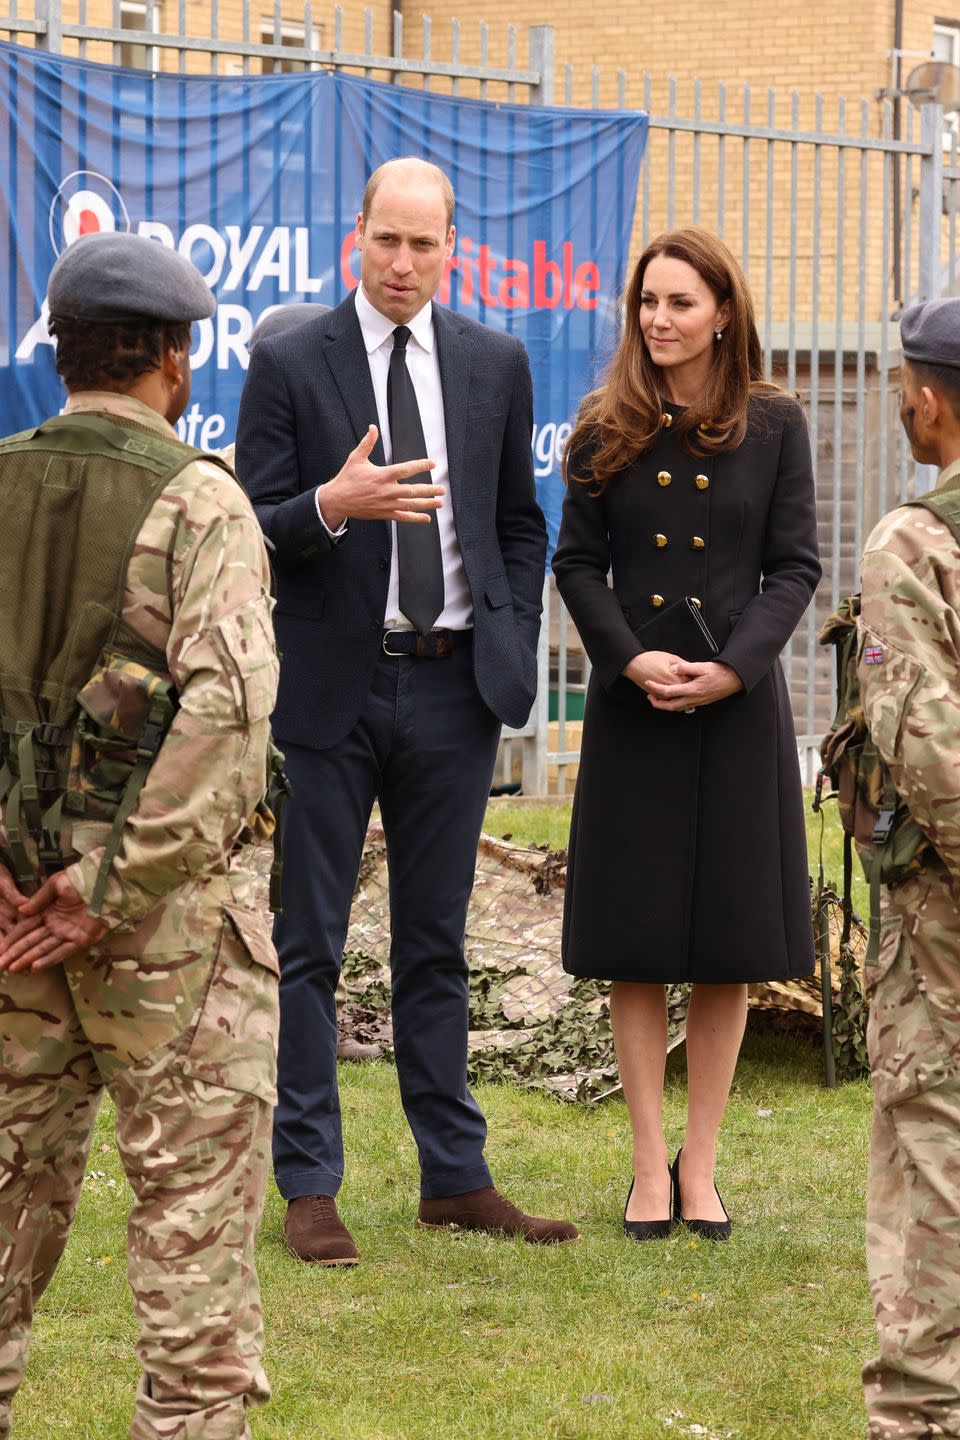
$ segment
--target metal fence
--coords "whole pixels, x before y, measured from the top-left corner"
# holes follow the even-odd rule
[[[819,594],[783,656],[797,725],[801,763],[810,779],[818,737],[830,719],[832,682],[828,657],[815,644],[820,623],[842,594],[855,589],[862,539],[887,507],[931,483],[932,476],[914,466],[897,420],[895,368],[899,361],[898,316],[905,302],[955,290],[959,166],[955,131],[945,132],[943,110],[931,103],[919,110],[900,100],[832,102],[830,115],[822,98],[722,86],[708,94],[698,80],[667,82],[665,105],[649,76],[628,84],[622,71],[617,74],[617,104],[646,109],[651,132],[641,174],[635,241],[637,249],[658,231],[689,222],[709,225],[725,237],[744,264],[755,295],[767,373],[806,400],[815,457],[824,575]],[[130,26],[131,7],[118,0],[77,0],[76,19],[66,17],[60,0],[10,0],[10,13],[0,16],[0,34],[53,51],[157,69],[251,72],[293,67],[358,70],[372,77],[533,104],[572,103],[573,67],[555,76],[552,28],[540,25],[526,32],[526,65],[519,62],[517,31],[507,28],[505,65],[490,63],[490,29],[482,23],[468,45],[457,21],[449,33],[449,58],[437,58],[429,18],[413,38],[399,13],[379,25],[373,11],[334,10],[331,45],[322,45],[328,29],[309,2],[295,27],[277,0],[254,38],[252,0],[242,0],[239,36],[220,29],[217,0],[179,1],[177,33],[159,32],[155,0],[142,0],[142,26]],[[525,793],[565,792],[579,760],[579,722],[590,664],[550,581],[545,583],[539,694],[528,726],[505,737],[499,778],[509,778],[518,759]],[[599,105],[601,75],[594,67],[591,97]],[[90,12],[111,18],[110,25],[89,22]]]
[[[371,78],[474,94],[482,99],[546,105],[554,102],[553,33],[551,26],[530,27],[526,34],[526,64],[520,64],[517,28],[506,27],[506,65],[490,61],[490,28],[483,22],[478,27],[475,61],[464,58],[459,21],[453,21],[449,38],[449,59],[435,56],[432,25],[426,17],[414,39],[396,11],[388,28],[372,11],[337,6],[333,12],[332,47],[316,43],[327,31],[310,1],[303,5],[302,22],[291,23],[291,6],[272,0],[272,23],[264,26],[261,12],[248,0],[241,0],[239,37],[232,26],[221,28],[217,0],[177,0],[177,32],[160,31],[156,0],[130,5],[121,0],[76,0],[76,8],[59,0],[10,0],[10,12],[0,15],[0,36],[83,59],[181,73],[199,69],[207,73],[272,73],[276,68],[356,70]],[[525,793],[545,793],[547,786],[547,709],[539,705],[524,728],[506,733],[498,764],[498,775],[504,780],[518,761]],[[543,647],[540,660],[542,694],[546,696],[547,656]],[[625,83],[621,72],[617,82],[622,95]],[[131,12],[143,24],[130,24]]]
[[[240,0],[240,35],[221,27],[218,0],[203,0],[199,13],[193,0],[177,0],[177,31],[163,33],[159,28],[159,0],[141,0],[129,5],[122,0],[76,0],[75,19],[65,17],[63,0],[10,0],[10,12],[0,15],[0,34],[58,53],[76,54],[80,58],[124,64],[135,46],[147,68],[186,71],[193,57],[207,73],[272,73],[274,67],[360,71],[368,77],[415,80],[428,90],[439,80],[456,95],[466,83],[481,97],[544,104],[553,103],[553,29],[546,25],[527,29],[527,65],[519,64],[517,27],[506,28],[506,65],[491,64],[489,27],[482,21],[478,28],[478,61],[468,62],[462,55],[460,21],[452,21],[449,60],[434,55],[433,26],[426,16],[413,40],[400,12],[393,12],[386,46],[373,9],[334,7],[332,47],[316,43],[328,29],[310,0],[302,5],[302,19],[292,20],[292,6],[270,0],[271,22],[262,22],[263,6]],[[89,18],[91,11],[110,15],[110,24],[97,23]],[[143,26],[129,24],[129,16],[141,12]],[[412,44],[420,53],[404,55]],[[260,38],[253,36],[255,20]]]
[[[658,105],[648,76],[637,98],[650,116],[650,140],[641,171],[637,248],[658,232],[683,224],[704,223],[723,235],[742,260],[755,298],[767,375],[800,394],[807,409],[816,468],[820,542],[825,574],[816,598],[783,655],[806,781],[814,777],[819,739],[833,715],[832,658],[817,644],[818,628],[842,595],[856,591],[862,542],[881,515],[898,501],[930,487],[935,473],[913,463],[897,415],[898,317],[905,303],[957,290],[957,212],[960,198],[956,132],[944,129],[944,112],[934,103],[897,112],[896,101],[860,102],[854,127],[842,98],[828,118],[822,97],[811,97],[810,113],[802,114],[800,95],[717,88],[708,108],[701,83],[690,81],[686,105],[679,104],[677,81],[669,81],[665,106]],[[551,722],[545,759],[550,789],[565,794],[579,758],[579,722],[590,665],[554,588],[547,586]]]

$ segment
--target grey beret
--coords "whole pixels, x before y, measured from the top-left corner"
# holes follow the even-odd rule
[[[951,366],[960,368],[960,298],[945,297],[910,307],[903,312],[900,323],[902,353],[905,359],[928,364]]]
[[[330,310],[331,307],[324,304],[307,302],[295,302],[275,308],[262,317],[254,328],[247,347],[251,350],[260,340],[307,321]]]
[[[185,322],[212,316],[217,304],[212,292],[196,268],[176,252],[147,237],[125,233],[101,232],[80,237],[65,250],[52,269],[48,284],[48,306],[51,318],[110,322],[143,317],[162,321]]]

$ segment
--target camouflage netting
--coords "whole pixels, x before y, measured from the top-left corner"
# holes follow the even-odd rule
[[[476,880],[467,921],[466,942],[471,994],[470,1080],[497,1079],[543,1088],[571,1100],[594,1101],[620,1089],[609,1021],[608,987],[601,982],[573,979],[562,971],[559,956],[566,854],[541,848],[522,847],[483,834],[479,843]],[[381,825],[374,821],[369,828],[351,919],[343,969],[350,1001],[343,1018],[358,1038],[389,1042],[389,914],[385,847]],[[835,1031],[838,1073],[854,1073],[844,1060],[855,1051],[843,982],[852,1007],[860,993],[858,975],[839,965],[840,904],[830,902],[825,909],[829,920],[834,977]],[[751,986],[750,1006],[816,1017],[821,1014],[820,980],[816,977],[804,982]],[[668,991],[670,1050],[684,1042],[687,986],[674,986]],[[856,926],[852,951],[855,973],[865,948],[863,930]]]
[[[470,1079],[503,1079],[544,1088],[568,1098],[595,1099],[618,1088],[606,987],[599,982],[575,980],[563,972],[559,957],[566,853],[522,847],[483,834],[478,847],[476,879],[468,915],[465,947],[470,968],[471,1018]],[[370,828],[352,915],[344,968],[349,994],[387,999],[389,981],[389,921],[385,850],[381,827],[374,822]],[[684,997],[679,989],[671,1006],[671,1046],[681,1043]]]

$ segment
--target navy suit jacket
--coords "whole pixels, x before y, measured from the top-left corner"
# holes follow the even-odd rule
[[[314,505],[316,488],[332,478],[378,416],[366,352],[352,294],[330,312],[260,342],[254,350],[240,405],[236,453],[237,471],[272,547],[278,597],[274,620],[282,664],[273,728],[278,740],[318,749],[334,745],[353,727],[364,704],[381,647],[392,543],[388,522],[349,520],[348,533],[337,545],[330,540]],[[474,609],[474,673],[481,699],[502,722],[517,727],[526,721],[536,690],[536,655],[546,552],[546,530],[535,496],[531,447],[532,387],[527,355],[520,341],[433,304],[433,316],[442,389],[449,476],[448,493]],[[370,460],[386,463],[379,438]]]

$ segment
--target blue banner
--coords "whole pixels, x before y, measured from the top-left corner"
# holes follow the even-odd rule
[[[614,338],[647,125],[645,114],[496,104],[443,96],[330,71],[259,77],[157,75],[56,57],[0,41],[0,291],[0,435],[15,431],[59,410],[65,398],[55,367],[43,301],[50,269],[66,244],[92,230],[130,230],[175,248],[201,270],[218,296],[217,314],[195,327],[193,396],[179,431],[189,443],[216,449],[232,441],[253,325],[269,307],[299,299],[336,304],[359,280],[352,232],[366,177],[384,160],[407,153],[431,159],[450,175],[456,194],[457,246],[438,296],[440,302],[521,337],[530,353],[535,392],[534,455],[539,494],[555,542],[562,491],[558,460],[577,405]]]

